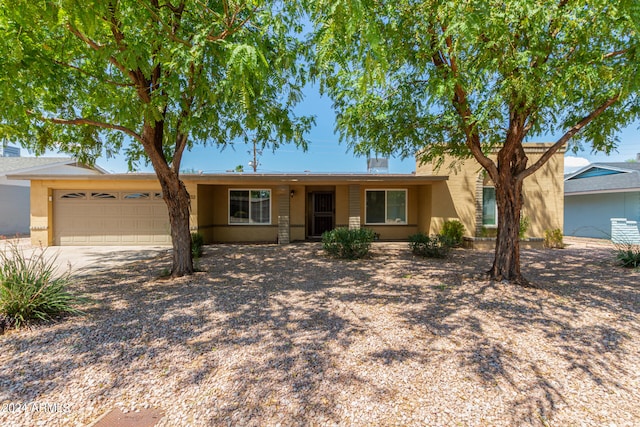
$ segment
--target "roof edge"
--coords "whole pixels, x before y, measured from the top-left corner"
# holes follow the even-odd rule
[[[101,174],[108,174],[108,172],[102,168],[96,165],[91,166],[85,163],[81,162],[74,158],[70,157],[67,158],[63,157],[58,158],[54,157],[35,157],[33,158],[46,159],[52,159],[53,162],[14,170],[2,175],[4,175],[9,179],[25,179],[23,178],[13,178],[13,176],[24,175],[37,175],[31,172],[34,172],[43,169],[53,168],[61,166],[73,166],[84,169],[97,171]]]
[[[576,196],[581,195],[602,194],[620,193],[635,192],[640,192],[640,187],[628,187],[626,188],[611,189],[607,189],[589,190],[583,191],[567,192],[565,189],[564,196]]]
[[[569,180],[591,169],[597,168],[601,169],[605,169],[623,173],[627,173],[638,172],[634,169],[628,169],[617,167],[612,166],[602,163],[591,163],[585,166],[580,169],[569,174],[564,178],[565,181]]]
[[[448,175],[387,174],[370,174],[366,173],[358,174],[346,174],[332,173],[320,174],[316,173],[298,174],[271,174],[237,173],[224,173],[220,174],[181,174],[181,178],[185,181],[191,181],[200,182],[213,180],[247,182],[266,180],[275,180],[285,182],[326,181],[342,180],[347,181],[404,181],[408,180],[420,182],[437,181],[444,181],[448,179]],[[91,180],[107,181],[112,180],[152,180],[157,181],[157,176],[152,173],[130,173],[128,174],[111,174],[95,175],[91,174],[81,175],[21,174],[10,174],[6,176],[11,179],[30,180],[66,180],[70,181]]]

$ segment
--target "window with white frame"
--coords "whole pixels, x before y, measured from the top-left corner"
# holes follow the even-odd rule
[[[365,222],[368,224],[407,224],[407,190],[403,189],[390,189],[388,190],[365,190]]]
[[[483,187],[482,210],[482,225],[486,227],[496,227],[498,220],[496,197],[495,187],[489,186]]]
[[[248,224],[270,224],[271,220],[271,190],[265,189],[233,189],[229,191],[229,224],[245,225]]]

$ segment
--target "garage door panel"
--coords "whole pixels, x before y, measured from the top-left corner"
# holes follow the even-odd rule
[[[151,218],[136,218],[134,221],[135,225],[136,223],[136,228],[140,231],[147,231],[154,230],[154,220]]]
[[[58,245],[64,246],[69,245],[87,245],[89,244],[89,240],[87,236],[86,236],[65,235],[60,237],[59,243],[55,243]]]
[[[105,240],[103,235],[92,235],[88,236],[88,244],[91,245],[101,245],[105,243]]]
[[[137,236],[129,234],[124,234],[120,236],[122,244],[124,245],[131,244],[129,245],[140,244],[144,244],[144,241],[142,241]]]
[[[142,244],[153,244],[154,242],[154,240],[152,236],[150,235],[145,235],[147,234],[139,236],[139,240],[141,243]]]
[[[70,191],[55,191],[54,196],[53,216],[54,230],[54,243],[58,245],[122,245],[171,244],[169,223],[167,209],[163,200],[143,199],[129,199],[125,198],[126,193],[119,193],[115,191],[103,192],[113,194],[115,198],[104,199],[80,198],[61,198],[62,195],[70,193]],[[87,195],[92,193],[86,190]],[[76,194],[81,192],[73,190]]]

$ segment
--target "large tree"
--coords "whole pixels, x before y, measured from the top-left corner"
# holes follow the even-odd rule
[[[521,274],[518,235],[523,181],[534,173],[565,145],[576,150],[586,144],[596,151],[611,152],[616,146],[615,132],[638,117],[640,7],[637,1],[499,0],[460,1],[440,0],[416,1],[333,0],[315,2],[313,13],[316,26],[317,68],[323,87],[333,99],[342,136],[360,153],[374,152],[419,157],[423,162],[438,161],[446,155],[477,159],[495,185],[499,219],[494,262],[488,274],[495,279],[526,283]],[[523,148],[526,138],[554,136],[554,143],[539,160],[530,164]],[[497,151],[497,162],[487,155],[493,150]]]
[[[291,109],[300,99],[304,78],[299,65],[300,43],[296,33],[301,31],[296,4],[286,1],[232,0],[0,0],[0,138],[16,141],[38,153],[51,148],[89,161],[124,150],[133,169],[140,161],[150,162],[158,178],[168,210],[173,244],[173,276],[193,273],[189,221],[190,199],[179,173],[183,153],[197,143],[224,145],[252,129],[268,133],[272,146],[290,142],[306,147],[304,135],[312,123],[311,118],[294,116]]]

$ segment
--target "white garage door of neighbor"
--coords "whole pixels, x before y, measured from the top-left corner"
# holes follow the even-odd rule
[[[56,190],[54,194],[53,212],[54,244],[63,246],[68,245],[136,245],[171,244],[170,227],[166,205],[159,192],[147,191],[90,191],[74,190],[70,191]]]

